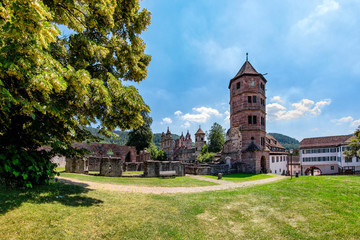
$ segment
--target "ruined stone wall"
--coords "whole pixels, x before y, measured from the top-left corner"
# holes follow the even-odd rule
[[[120,157],[123,161],[128,162],[136,162],[136,147],[130,146],[122,146],[115,144],[89,143],[91,144],[83,143],[75,143],[73,146],[77,148],[83,148],[88,150],[92,153],[89,155],[96,157],[108,157],[107,154],[110,149],[113,153],[113,157],[118,158]]]
[[[124,173],[126,171],[143,171],[144,169],[144,163],[142,162],[138,162],[134,163],[130,162],[127,162],[123,163],[123,169]]]
[[[66,158],[66,160],[65,171],[69,173],[76,173],[87,174],[88,172],[88,160],[85,158],[77,158],[73,157],[75,158]]]
[[[105,158],[101,158],[100,169],[100,174],[101,176],[116,177],[121,177],[123,172],[122,165],[123,163],[121,158],[113,158],[103,157]]]
[[[160,177],[160,172],[163,171],[176,171],[176,175],[179,176],[183,176],[185,175],[185,171],[182,165],[179,161],[147,161],[145,162],[144,163],[144,176],[147,177]]]

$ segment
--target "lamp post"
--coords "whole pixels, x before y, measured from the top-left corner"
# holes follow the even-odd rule
[[[291,149],[289,150],[290,154],[290,171],[291,181],[292,179],[292,159],[293,149]]]

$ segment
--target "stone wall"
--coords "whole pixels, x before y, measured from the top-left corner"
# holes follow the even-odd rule
[[[194,163],[192,164],[183,164],[185,171],[186,174],[201,175],[216,175],[219,173],[225,174],[229,174],[230,172],[229,165],[227,164],[202,164]]]
[[[88,172],[88,160],[85,158],[77,158],[73,157],[75,158],[66,158],[66,160],[65,171],[69,173],[76,173],[87,174]]]
[[[88,157],[88,164],[89,162],[88,170],[91,171],[100,171],[101,157],[94,157],[90,156],[92,157]]]
[[[165,171],[175,171],[177,176],[183,176],[185,175],[185,171],[182,164],[178,161],[150,161],[152,160],[144,162],[144,176],[147,177],[160,177],[160,172]]]
[[[81,148],[89,150],[92,153],[89,155],[96,157],[108,157],[107,153],[110,149],[113,153],[112,157],[119,158],[123,159],[124,162],[136,162],[136,147],[130,146],[122,146],[115,144],[89,143],[91,144],[83,143],[76,143],[72,146],[76,148]]]
[[[121,158],[111,158],[105,157],[100,159],[100,174],[101,176],[116,177],[121,177],[123,172],[122,165],[123,163]]]
[[[123,171],[143,171],[144,169],[144,163],[142,162],[135,162],[137,163],[130,162],[127,162],[123,163]]]

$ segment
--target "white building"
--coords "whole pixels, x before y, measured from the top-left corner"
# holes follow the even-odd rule
[[[287,158],[288,153],[286,152],[284,147],[272,136],[268,134],[266,134],[266,146],[270,152],[270,169],[271,173],[280,174],[287,174],[288,172],[287,168],[288,166],[287,162],[288,156]]]
[[[301,171],[302,175],[306,175],[327,174],[350,173],[357,171],[360,171],[360,161],[357,157],[351,158],[345,157],[344,152],[347,148],[347,146],[352,135],[343,135],[339,136],[334,136],[311,138],[306,138],[301,141],[300,146],[300,151]]]

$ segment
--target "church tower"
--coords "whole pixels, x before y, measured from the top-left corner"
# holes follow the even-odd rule
[[[196,157],[201,154],[201,150],[202,148],[206,143],[205,138],[205,134],[201,128],[200,126],[199,128],[195,134],[195,155]]]
[[[231,128],[237,128],[241,131],[242,139],[242,160],[248,165],[247,170],[249,172],[265,172],[269,167],[269,153],[265,146],[266,132],[266,112],[265,105],[266,101],[265,90],[265,86],[267,82],[263,74],[258,73],[248,60],[248,56],[246,56],[246,61],[238,72],[235,77],[231,79],[229,84],[230,94],[230,124]]]

